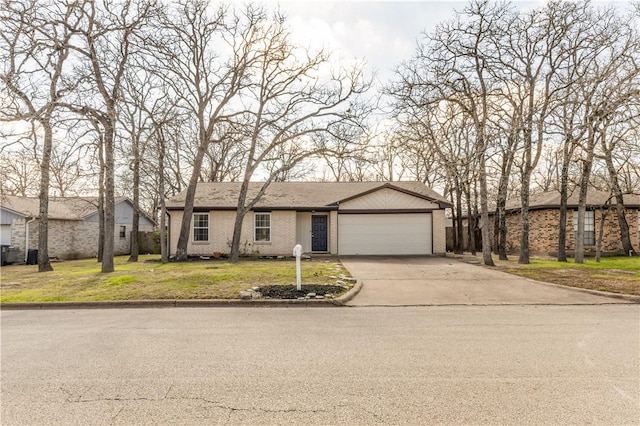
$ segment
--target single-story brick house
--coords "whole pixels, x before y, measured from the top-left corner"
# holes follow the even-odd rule
[[[558,235],[560,212],[560,193],[555,191],[531,195],[529,211],[530,227],[529,240],[531,253],[557,256],[558,246]],[[588,193],[586,207],[584,244],[586,252],[595,252],[597,238],[599,234],[602,216],[607,209],[606,202],[610,197],[609,192],[592,190]],[[615,199],[613,199],[610,211],[606,215],[604,225],[602,252],[610,254],[623,254],[619,224],[615,208]],[[507,251],[514,253],[519,250],[519,244],[521,225],[521,203],[519,198],[506,201],[507,240]],[[624,202],[626,219],[629,226],[631,245],[640,252],[640,195],[626,194],[623,196]],[[577,189],[569,196],[567,204],[568,211],[566,222],[566,249],[569,253],[575,250],[575,238],[577,227],[577,214],[579,195]],[[490,216],[493,234],[493,225],[495,218],[495,211]]]
[[[345,255],[445,254],[445,209],[452,206],[447,200],[420,182],[351,182],[339,183],[317,182],[273,182],[255,207],[244,218],[240,250],[248,254],[273,255],[291,255],[294,245],[301,244],[305,253],[327,253]],[[240,183],[198,183],[187,253],[191,255],[211,255],[216,252],[229,253],[232,238]],[[186,190],[166,202],[169,217],[169,250],[171,255],[175,255],[184,208]],[[250,183],[248,201],[260,190],[262,183]]]
[[[50,197],[48,221],[49,227],[49,256],[64,259],[88,258],[97,256],[98,244],[98,224],[97,197]],[[38,197],[24,197],[4,195],[0,198],[0,239],[2,245],[9,245],[19,249],[18,258],[25,261],[29,250],[38,248],[38,233],[39,201]],[[133,204],[128,198],[118,197],[115,202],[114,254],[121,255],[130,254],[130,235],[133,219]],[[139,224],[139,231],[152,231],[156,225],[153,220],[141,214]]]

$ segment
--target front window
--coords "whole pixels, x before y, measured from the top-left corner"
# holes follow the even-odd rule
[[[124,239],[126,238],[126,226],[120,226],[119,237],[119,238]]]
[[[193,213],[193,242],[205,242],[209,240],[209,213]]]
[[[594,211],[585,211],[584,241],[584,246],[595,246],[595,216]],[[577,242],[578,220],[578,212],[574,211],[573,223],[574,225],[574,238]]]
[[[270,223],[271,213],[255,213],[255,242],[270,242]]]

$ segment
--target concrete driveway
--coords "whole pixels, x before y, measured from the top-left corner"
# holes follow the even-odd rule
[[[447,257],[393,257],[360,256],[356,257],[341,257],[341,261],[348,271],[364,285],[358,295],[347,304],[351,306],[408,306],[431,305],[529,305],[533,304],[554,305],[629,303],[628,301],[589,293],[578,290],[535,281],[519,277],[478,265],[471,264]]]

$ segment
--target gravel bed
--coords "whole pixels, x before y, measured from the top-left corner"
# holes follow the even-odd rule
[[[319,285],[303,284],[300,291],[298,291],[295,285],[275,285],[259,287],[256,291],[266,298],[283,299],[297,299],[302,297],[306,297],[309,293],[314,293],[318,296],[325,296],[328,294],[336,296],[346,291],[347,289],[343,287],[334,285]]]

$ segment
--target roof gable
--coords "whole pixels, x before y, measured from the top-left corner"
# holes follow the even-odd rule
[[[436,209],[440,208],[439,204],[419,194],[411,193],[407,191],[400,190],[392,186],[384,186],[349,198],[339,202],[339,206],[340,210],[346,210],[350,209],[361,210],[380,210],[403,209]]]

